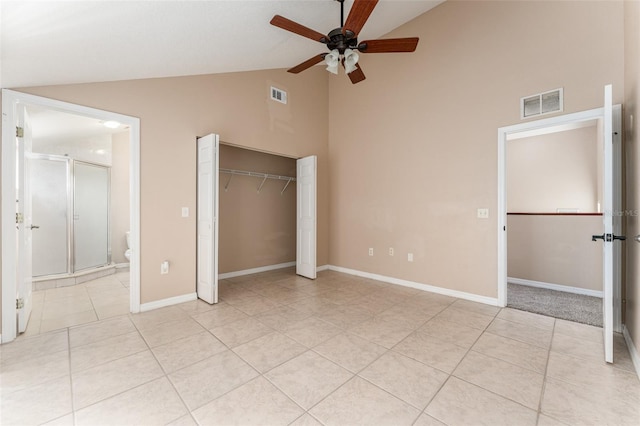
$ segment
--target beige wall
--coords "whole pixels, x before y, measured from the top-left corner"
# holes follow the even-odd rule
[[[637,4],[628,2],[448,2],[394,31],[389,36],[419,36],[421,41],[415,54],[360,55],[367,81],[353,86],[344,75],[332,76],[320,67],[292,76],[281,70],[21,89],[30,93],[140,117],[142,137],[142,266],[142,303],[194,292],[195,218],[180,219],[180,206],[195,207],[195,136],[217,131],[225,142],[296,157],[317,153],[319,169],[318,265],[331,264],[493,297],[497,295],[497,234],[495,212],[497,201],[497,127],[519,123],[519,97],[563,86],[565,114],[602,106],[603,85],[614,84],[614,104],[623,101],[624,19],[627,24],[627,49],[626,100],[633,109],[638,101]],[[639,296],[630,289],[627,302],[635,342],[640,341]],[[266,98],[271,84],[289,91],[289,105],[270,103]],[[628,189],[638,199],[637,151],[630,150],[635,156],[627,172],[635,179]],[[628,277],[639,288],[637,252],[630,253]],[[160,277],[158,264],[165,259],[172,260],[171,274]],[[490,219],[476,219],[476,208],[490,208]],[[637,119],[627,139],[638,144]],[[396,256],[382,255],[390,245],[396,249]],[[628,225],[638,231],[637,218],[628,218]],[[376,247],[376,257],[367,256],[367,247]],[[414,252],[415,262],[407,263],[406,252]]]
[[[598,191],[598,171],[597,126],[593,126],[543,135],[507,141],[507,212],[537,212],[556,213],[557,209],[566,208],[578,209],[580,213],[598,212],[598,204],[601,200]]]
[[[361,55],[361,65],[368,79],[354,87],[343,75],[330,78],[329,148],[331,205],[330,220],[330,264],[497,298],[497,128],[520,122],[519,98],[563,86],[565,114],[603,106],[603,85],[614,84],[614,103],[622,103],[623,83],[623,3],[617,2],[497,2],[445,2],[387,36],[420,36],[420,43],[415,54]],[[490,219],[477,219],[477,208],[490,208]],[[369,258],[366,248],[374,247],[376,255]],[[395,257],[387,256],[388,247],[395,247]],[[414,253],[414,263],[407,262],[407,252]]]
[[[625,324],[636,346],[636,350],[640,353],[640,244],[632,240],[635,236],[640,235],[640,128],[639,124],[640,118],[640,51],[640,3],[636,1],[627,1],[624,5],[625,51],[625,93],[623,113],[623,123],[625,131],[626,187],[626,209],[628,213],[626,217],[626,234],[628,238],[624,246],[626,250],[626,307]]]
[[[597,291],[602,291],[602,244],[594,244],[589,237],[602,229],[602,216],[517,215],[509,215],[507,220],[508,234],[508,277],[568,286]]]
[[[141,122],[141,302],[145,303],[195,292],[195,272],[196,224],[194,215],[196,199],[196,138],[212,132],[219,133],[222,141],[255,149],[295,157],[318,155],[318,266],[328,262],[328,205],[327,110],[328,100],[327,73],[320,67],[295,76],[279,70],[114,82],[56,86],[18,89],[24,92],[138,117]],[[268,100],[271,84],[288,92],[289,103],[285,105]],[[172,271],[167,275],[160,275],[160,262],[169,260]],[[192,213],[189,218],[181,218],[181,207],[188,207]]]
[[[112,135],[111,199],[111,240],[112,262],[119,263],[128,263],[123,253],[127,250],[125,234],[130,229],[129,190],[129,131],[117,133]]]
[[[234,175],[229,182],[230,175],[221,173],[219,184],[219,273],[231,272],[295,261],[296,257],[296,183],[291,181],[284,193],[280,194],[287,181],[267,179],[258,194],[258,188],[262,182],[260,178]],[[225,145],[220,145],[220,167],[230,169],[272,174],[282,176],[296,177],[296,159],[257,152]]]

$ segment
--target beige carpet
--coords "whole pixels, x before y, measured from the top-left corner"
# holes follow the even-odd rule
[[[602,299],[595,297],[540,288],[520,285],[509,283],[507,291],[507,307],[545,315],[566,320],[602,327]]]

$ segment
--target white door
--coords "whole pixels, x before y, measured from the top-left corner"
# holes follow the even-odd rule
[[[197,282],[197,294],[199,298],[211,304],[218,303],[218,212],[219,136],[214,133],[197,139]]]
[[[21,135],[16,133],[17,166],[16,187],[17,211],[20,217],[17,226],[17,257],[16,280],[17,320],[18,333],[22,333],[26,330],[31,313],[32,306],[32,232],[36,227],[32,222],[32,203],[30,187],[30,163],[32,140],[32,134],[27,111],[23,106],[18,106],[17,116],[18,126],[21,130]]]
[[[612,95],[612,86],[608,84],[605,88],[603,127],[603,146],[603,223],[604,227],[603,240],[603,329],[605,361],[609,363],[613,363],[613,299],[614,277],[614,247],[615,239],[613,224],[614,201],[613,139],[613,118]]]
[[[316,221],[316,178],[317,160],[316,156],[310,156],[297,160],[297,251],[296,274],[312,279],[316,279]]]

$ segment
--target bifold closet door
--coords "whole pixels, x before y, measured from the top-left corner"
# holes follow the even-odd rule
[[[297,160],[297,231],[296,264],[296,274],[312,279],[316,278],[316,231],[317,217],[316,202],[317,186],[316,182],[317,176],[317,156],[309,156]]]
[[[197,278],[197,297],[211,304],[218,302],[218,188],[219,164],[219,136],[215,134],[211,134],[197,139]]]

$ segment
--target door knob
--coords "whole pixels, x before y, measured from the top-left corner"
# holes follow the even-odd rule
[[[626,240],[626,236],[619,236],[612,234],[603,234],[601,235],[592,235],[592,241],[596,241],[596,239],[601,239],[604,241],[610,242],[616,240]]]
[[[636,235],[634,238],[635,241],[640,243],[640,235]]]
[[[36,225],[31,225],[30,228],[31,230],[35,229],[39,229],[41,227]]]

